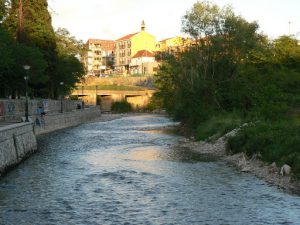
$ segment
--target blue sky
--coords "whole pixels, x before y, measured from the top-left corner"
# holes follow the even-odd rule
[[[136,32],[140,30],[141,21],[145,20],[147,31],[156,36],[158,40],[178,35],[182,35],[181,31],[181,17],[192,7],[196,0],[48,0],[50,11],[52,15],[53,25],[55,28],[62,27],[66,28],[77,38],[87,42],[87,38],[106,39],[116,39],[128,34]],[[257,21],[260,26],[260,31],[267,35],[271,38],[275,38],[281,35],[288,34],[298,34],[298,39],[300,39],[300,0],[214,0],[213,2],[220,6],[231,4],[236,14],[240,15],[249,21]]]

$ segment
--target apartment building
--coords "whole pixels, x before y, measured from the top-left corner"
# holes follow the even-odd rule
[[[186,48],[192,44],[192,40],[187,38],[179,37],[178,36],[176,37],[169,38],[159,41],[156,46],[157,50],[157,51],[170,53],[171,54],[176,54],[176,53],[184,51]]]
[[[139,51],[144,50],[151,52],[155,51],[156,44],[156,40],[155,36],[152,35],[145,31],[146,28],[143,20],[141,26],[141,31],[136,33],[126,35],[116,40],[115,57],[115,71],[121,73],[129,73],[130,71],[130,65],[132,57]]]
[[[113,71],[114,63],[114,61],[115,41],[111,40],[89,39],[86,44],[87,51],[85,56],[83,57],[83,61],[86,67],[87,71],[87,75],[92,76],[100,76],[103,74],[111,73]]]

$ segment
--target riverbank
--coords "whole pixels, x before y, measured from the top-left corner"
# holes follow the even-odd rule
[[[239,171],[250,173],[264,180],[268,183],[276,186],[284,190],[293,192],[300,193],[300,182],[295,180],[290,176],[284,176],[280,175],[280,169],[275,163],[269,164],[266,163],[261,160],[260,159],[259,155],[255,155],[251,158],[248,158],[244,153],[240,153],[231,155],[226,152],[226,146],[227,138],[233,135],[235,135],[235,131],[232,131],[223,136],[212,143],[207,142],[203,141],[194,141],[187,138],[183,138],[179,143],[179,147],[186,148],[192,151],[211,157],[216,157],[227,162],[231,165],[235,166]]]

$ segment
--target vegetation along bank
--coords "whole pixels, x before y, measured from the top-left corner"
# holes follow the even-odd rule
[[[267,36],[258,32],[259,25],[255,22],[249,22],[240,16],[235,15],[232,8],[228,6],[221,8],[207,1],[195,3],[193,7],[187,12],[182,21],[182,30],[194,38],[194,44],[181,53],[164,55],[163,63],[155,79],[155,83],[158,91],[152,101],[152,105],[166,109],[174,118],[182,122],[193,134],[197,140],[215,141],[229,131],[246,123],[248,125],[241,127],[235,136],[229,137],[226,147],[226,151],[232,153],[243,152],[249,158],[256,156],[270,165],[274,162],[280,167],[286,164],[291,167],[292,179],[300,179],[300,48],[299,41],[293,35],[283,36],[271,41]]]

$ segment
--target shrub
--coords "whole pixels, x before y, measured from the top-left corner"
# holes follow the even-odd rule
[[[238,127],[242,124],[242,120],[238,113],[224,113],[226,112],[215,115],[209,118],[209,119],[199,123],[196,130],[196,139],[199,140],[204,140],[213,141],[222,136],[228,132]]]
[[[291,166],[294,174],[298,178],[300,178],[300,125],[294,121],[290,120],[280,120],[282,121],[271,122],[261,121],[256,123],[249,126],[243,127],[235,137],[229,138],[227,145],[227,149],[234,153],[241,152],[245,152],[249,156],[259,152],[262,156],[262,159],[270,163],[275,162],[279,165],[287,164]]]
[[[126,101],[122,101],[120,102],[115,102],[112,104],[111,111],[115,113],[124,113],[131,112],[133,111],[132,106],[131,104]]]

